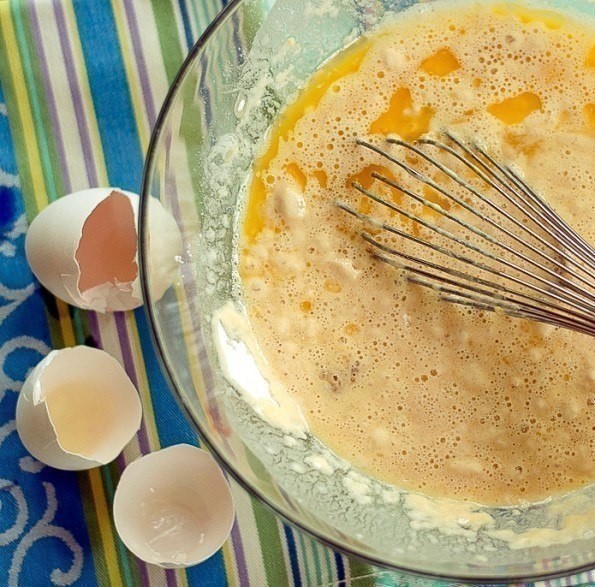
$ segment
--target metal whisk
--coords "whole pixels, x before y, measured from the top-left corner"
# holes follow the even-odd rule
[[[554,325],[595,336],[595,249],[572,229],[511,167],[499,163],[480,145],[464,141],[445,131],[439,138],[424,138],[412,143],[388,137],[390,152],[364,140],[357,140],[360,146],[375,152],[384,160],[406,172],[398,182],[375,171],[371,175],[388,195],[383,197],[356,182],[352,185],[375,205],[382,215],[362,212],[343,202],[337,202],[338,207],[363,221],[362,237],[369,243],[376,258],[403,271],[409,281],[434,290],[441,299],[463,305]],[[412,254],[406,251],[406,240],[419,245]]]

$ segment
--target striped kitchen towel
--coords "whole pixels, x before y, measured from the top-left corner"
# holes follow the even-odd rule
[[[248,585],[281,587],[285,585],[447,585],[422,581],[379,570],[336,553],[287,526],[232,481],[238,514],[232,535],[220,553],[199,566],[183,571],[165,570],[137,561],[116,537],[110,513],[115,486],[125,465],[140,455],[179,442],[198,443],[198,439],[181,414],[160,371],[143,309],[124,314],[100,315],[71,308],[39,289],[26,264],[23,247],[27,223],[46,205],[62,195],[87,187],[115,185],[138,193],[144,156],[160,105],[186,53],[222,6],[215,0],[0,0],[0,293],[0,584],[13,586],[60,585],[198,585],[203,586]],[[15,433],[14,415],[17,393],[30,367],[50,350],[81,343],[104,348],[121,362],[141,394],[145,414],[141,430],[119,458],[108,466],[79,474],[51,470],[28,456]],[[592,573],[548,583],[552,585],[595,585]]]

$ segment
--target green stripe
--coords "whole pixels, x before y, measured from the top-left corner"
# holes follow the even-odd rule
[[[152,7],[154,12],[161,49],[161,53],[163,57],[168,81],[171,83],[176,75],[184,58],[180,41],[180,35],[177,26],[177,22],[173,7],[173,3],[160,0],[151,0]]]
[[[52,133],[45,132],[52,127],[49,115],[46,106],[47,100],[39,61],[30,52],[30,48],[36,47],[31,32],[31,28],[26,9],[28,4],[12,0],[11,4],[13,18],[23,66],[23,70],[32,107],[32,111],[39,148],[46,189],[51,202],[64,193],[56,144]]]
[[[78,344],[86,344],[87,339],[91,336],[91,332],[89,323],[88,314],[86,311],[69,306],[69,310],[74,332],[75,338]]]
[[[310,538],[311,542],[313,555],[316,572],[316,584],[323,584],[324,581],[323,576],[319,553],[319,549],[321,546]]]
[[[261,26],[265,18],[265,11],[260,7],[254,8],[256,9],[240,11],[244,18],[241,24],[240,34],[243,35],[243,40],[251,47],[254,38]],[[266,2],[262,2],[262,4],[266,4]],[[254,4],[254,2],[249,4]]]
[[[215,3],[211,2],[207,3],[206,6],[202,7],[202,14],[199,12],[197,3],[191,1],[186,3],[189,9],[189,14],[191,14],[193,27],[198,33],[198,35],[201,35],[209,24],[214,18],[217,12]]]
[[[17,161],[22,194],[33,194],[33,182],[30,168],[27,162],[25,142],[21,119],[21,106],[16,98],[14,84],[9,65],[8,50],[5,44],[4,35],[0,33],[0,73],[6,102],[11,113],[8,118],[13,140],[13,145]],[[27,217],[30,222],[38,213],[35,199],[31,197],[23,198]],[[9,6],[0,4],[0,21],[5,19],[12,20],[8,11]]]
[[[302,556],[304,567],[306,574],[306,579],[307,585],[313,585],[311,578],[308,550],[305,537],[302,532],[296,532],[295,535],[299,537],[300,549]]]
[[[23,63],[28,95],[31,101],[37,139],[39,147],[44,180],[49,202],[53,201],[64,194],[64,186],[55,133],[47,105],[48,99],[43,81],[43,75],[39,58],[35,52],[43,49],[37,46],[33,37],[29,11],[24,8],[30,5],[20,3],[13,13],[21,57]],[[77,343],[84,344],[86,335],[81,312],[68,304],[67,308]],[[54,348],[59,348],[65,345],[60,321],[50,314],[50,331]]]
[[[349,557],[350,577],[366,577],[376,572],[377,570],[369,564],[364,563],[358,559]],[[376,583],[375,578],[371,575],[370,577],[363,579],[358,582],[358,586],[364,587],[368,586],[373,587]]]
[[[288,578],[284,555],[284,551],[279,532],[278,519],[257,500],[253,500],[253,508],[259,537],[259,541],[263,555],[263,562],[267,578],[267,585],[276,586],[280,587],[288,584]]]
[[[81,502],[86,523],[86,527],[90,540],[91,545],[102,544],[101,536],[97,514],[90,496],[92,496],[92,488],[88,472],[82,472],[77,475],[78,478],[80,493],[83,498]],[[93,552],[91,557],[89,557],[91,563],[94,567],[96,577],[109,577],[108,570],[107,561],[105,557],[105,552],[103,548],[93,548]]]
[[[52,348],[59,349],[65,347],[65,342],[59,317],[57,304],[60,303],[52,294],[48,294],[44,293],[46,296],[45,300],[46,316],[52,344]],[[71,306],[63,305],[68,309],[69,315],[72,315],[72,311]]]
[[[141,583],[136,560],[126,548],[121,540],[116,539],[115,543],[118,556],[118,564],[125,585],[140,585]],[[101,467],[101,475],[104,489],[107,501],[111,510],[113,502],[116,483],[113,478],[119,478],[119,471],[115,462],[108,465]],[[117,536],[112,515],[109,520],[113,535]],[[133,566],[135,572],[131,571]]]
[[[16,96],[16,91],[13,78],[11,74],[9,54],[3,35],[0,35],[0,72],[7,106],[11,113],[9,121],[23,198],[27,217],[30,222],[39,212],[34,194],[33,180],[22,123],[22,107]],[[23,63],[29,62],[29,70],[24,72],[26,88],[34,110],[34,94],[31,90],[31,64],[27,55],[23,54],[22,49],[23,41],[26,37],[23,30],[19,7],[13,3],[0,5],[0,18],[12,20],[15,29],[16,41],[20,48],[19,52]],[[46,313],[53,348],[62,348],[64,344],[63,334],[61,330],[55,300],[50,295],[46,302]],[[38,117],[32,111],[38,143],[42,138],[39,134],[42,126],[39,122],[40,110],[38,105],[37,111]],[[12,18],[11,9],[15,9],[15,19]]]
[[[329,574],[328,579],[329,582],[333,582],[336,580],[335,565],[331,558],[331,552],[329,548],[324,548],[326,563]]]

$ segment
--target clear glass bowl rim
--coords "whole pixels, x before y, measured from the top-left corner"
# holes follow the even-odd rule
[[[218,448],[208,429],[200,423],[185,400],[183,391],[178,388],[173,371],[166,359],[167,354],[159,335],[159,322],[148,282],[149,278],[148,241],[149,236],[148,203],[151,196],[150,184],[161,138],[173,103],[190,70],[209,41],[223,25],[248,0],[230,0],[205,30],[189,52],[168,91],[152,131],[143,170],[140,195],[138,242],[139,272],[145,311],[147,316],[153,342],[161,369],[178,404],[188,420],[221,467],[252,497],[256,498],[284,521],[330,548],[356,558],[365,563],[388,571],[407,574],[430,580],[472,584],[523,582],[533,582],[568,577],[595,569],[595,561],[560,572],[509,576],[496,575],[470,576],[439,574],[395,565],[361,552],[323,534],[297,518],[292,512],[281,505],[272,503],[260,490],[250,484]]]

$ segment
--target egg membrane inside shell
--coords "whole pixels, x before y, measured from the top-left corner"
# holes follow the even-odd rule
[[[140,199],[138,195],[118,188],[94,188],[66,195],[53,202],[34,219],[27,233],[26,252],[28,262],[37,279],[56,297],[79,308],[102,312],[131,310],[143,304],[138,262],[138,223]],[[176,278],[183,249],[181,234],[176,220],[160,201],[151,197],[148,202],[148,221],[152,238],[148,242],[149,270],[147,276],[152,300],[160,299]]]
[[[78,283],[78,290],[83,297],[92,295],[93,289],[111,283],[119,288],[132,289],[125,284],[131,284],[138,276],[136,225],[134,212],[130,199],[120,192],[115,190],[94,208],[82,227],[82,233],[75,256],[80,272]]]
[[[49,417],[56,434],[57,441],[64,450],[103,463],[107,463],[114,459],[140,425],[139,399],[136,391],[118,363],[107,356],[93,355],[93,365],[84,354],[79,357],[63,353],[55,358],[51,366],[40,377],[40,400],[45,401]],[[133,422],[129,423],[129,414],[133,416]]]
[[[114,499],[114,520],[119,535],[128,548],[142,560],[167,568],[181,568],[197,564],[207,559],[220,548],[229,535],[234,519],[234,505],[229,486],[223,474],[212,457],[204,451],[190,445],[180,444],[147,455],[130,464],[122,474]]]
[[[32,455],[42,462],[54,467],[67,470],[82,470],[105,464],[113,460],[131,439],[140,427],[142,408],[137,391],[118,361],[102,350],[80,346],[53,351],[39,363],[27,378],[19,395],[17,406],[17,429],[22,442]]]

